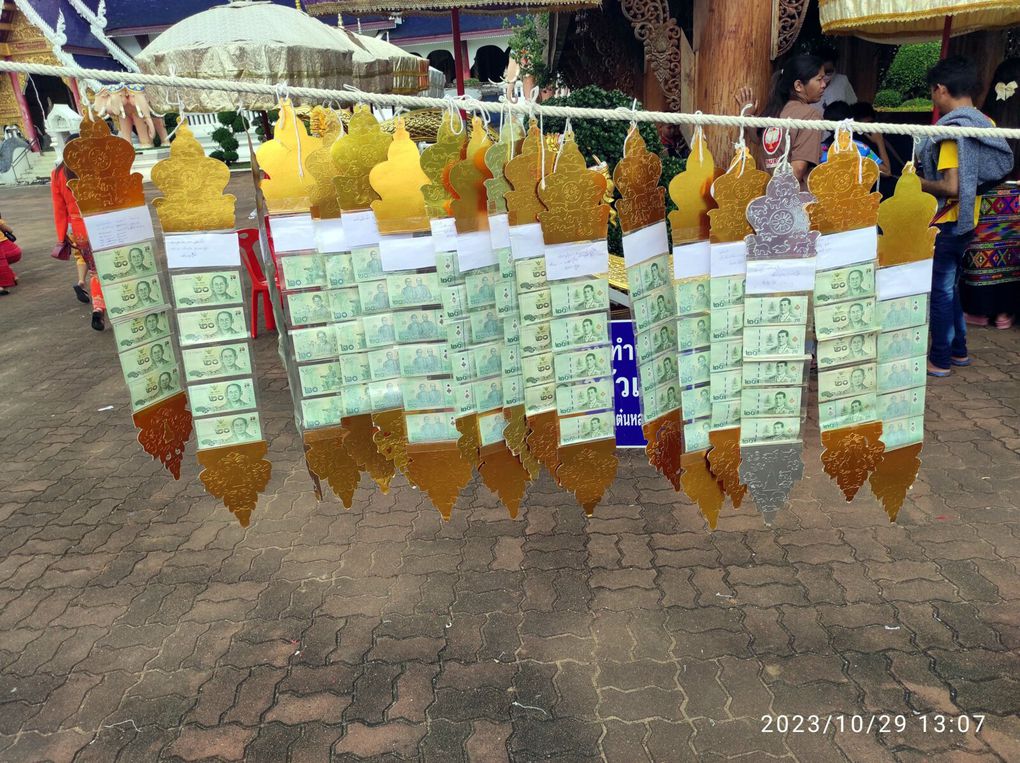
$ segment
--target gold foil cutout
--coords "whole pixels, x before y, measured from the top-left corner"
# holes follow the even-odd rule
[[[711,191],[713,182],[719,174],[714,163],[714,158],[700,129],[695,134],[684,171],[676,175],[669,183],[669,195],[678,208],[669,214],[673,245],[703,240],[709,237],[709,213],[717,204],[717,199],[713,200]]]
[[[248,527],[251,512],[255,509],[259,494],[266,488],[271,476],[271,463],[264,459],[269,445],[264,441],[201,451],[197,454],[199,462],[204,468],[199,476],[209,493],[222,501],[244,527]]]
[[[370,184],[369,175],[371,169],[385,160],[393,136],[384,132],[368,106],[357,104],[347,124],[347,133],[339,138],[331,147],[331,157],[337,171],[333,181],[340,208],[345,211],[366,210],[379,197]]]
[[[480,435],[477,414],[470,414],[456,419],[454,424],[461,435],[457,442],[457,446],[465,460],[473,467],[477,467],[479,463]]]
[[[378,431],[374,434],[373,439],[380,454],[392,462],[399,471],[406,473],[408,461],[407,449],[408,444],[405,420],[403,410],[395,409],[372,414],[373,421]]]
[[[485,447],[481,453],[478,470],[483,482],[500,500],[506,508],[511,518],[516,519],[526,486],[531,479],[528,472],[518,459],[504,443],[496,443]]]
[[[709,432],[709,439],[712,446],[708,453],[708,460],[712,472],[720,482],[725,493],[729,495],[735,508],[739,508],[748,488],[740,479],[739,473],[740,457],[740,430],[738,426]]]
[[[683,448],[681,415],[679,411],[673,411],[643,426],[643,433],[647,442],[646,451],[649,461],[670,483],[677,492],[681,489],[681,456]]]
[[[546,176],[551,173],[554,156],[549,150],[542,152],[542,142],[543,138],[536,125],[532,124],[522,145],[520,154],[507,161],[504,170],[504,174],[512,190],[506,192],[505,197],[510,225],[522,225],[537,222],[539,213],[545,209],[537,194],[537,187],[543,174],[543,162]]]
[[[467,138],[466,126],[459,114],[448,110],[443,113],[435,141],[421,152],[421,168],[430,181],[421,188],[423,194],[428,215],[432,218],[441,218],[449,215],[448,206],[450,194],[447,182],[447,175],[451,166],[463,157]]]
[[[378,431],[373,422],[371,413],[342,419],[342,425],[347,432],[343,445],[361,470],[366,471],[384,494],[388,493],[390,482],[395,473],[395,464],[378,451],[374,438]]]
[[[421,188],[430,180],[421,169],[418,146],[410,139],[402,120],[398,119],[393,141],[390,145],[387,160],[371,169],[369,176],[372,187],[381,198],[371,203],[380,233],[408,233],[430,231],[430,225]]]
[[[527,470],[530,480],[537,479],[540,469],[540,464],[534,456],[526,440],[529,432],[524,405],[512,406],[504,409],[504,416],[508,422],[504,430],[504,436],[508,447],[520,460],[523,467]]]
[[[545,243],[552,244],[599,240],[606,238],[610,208],[604,201],[607,182],[603,174],[588,169],[571,133],[566,133],[553,172],[545,178],[544,188],[541,182],[537,190],[539,198],[546,208],[538,213]]]
[[[624,156],[616,166],[613,175],[614,184],[620,191],[621,197],[616,203],[616,209],[620,217],[621,226],[624,233],[639,229],[665,219],[665,189],[658,185],[662,169],[661,158],[647,150],[644,140],[636,128],[631,128],[624,145]]]
[[[206,156],[186,121],[180,121],[173,141],[170,145],[170,157],[154,164],[151,173],[152,181],[165,196],[154,199],[152,205],[158,216],[164,232],[177,232],[234,229],[236,196],[222,193],[231,179],[229,168],[222,162]]]
[[[821,439],[824,450],[821,457],[825,472],[835,479],[847,502],[852,501],[859,489],[882,460],[884,445],[880,439],[882,432],[882,422],[877,421],[821,432]]]
[[[180,468],[185,448],[192,431],[192,414],[187,408],[188,399],[183,391],[172,397],[134,413],[132,417],[133,422],[138,429],[137,440],[143,448],[154,460],[158,460],[176,479],[180,479]]]
[[[923,443],[916,443],[885,452],[881,461],[869,479],[872,492],[880,501],[891,522],[895,522],[906,495],[916,478],[921,464],[919,456],[923,447]]]
[[[325,480],[336,495],[348,509],[352,506],[354,493],[360,482],[361,471],[356,461],[345,446],[346,432],[343,427],[339,426],[305,432],[303,437],[306,462],[310,472],[319,480]]]
[[[492,147],[480,118],[476,117],[472,119],[472,134],[463,159],[455,163],[449,168],[448,183],[451,192],[450,213],[455,219],[458,233],[463,233],[488,230],[488,207],[484,182],[491,177],[485,162],[486,152]]]
[[[505,165],[518,150],[518,146],[523,135],[523,127],[516,118],[510,117],[504,119],[500,129],[499,140],[485,151],[485,163],[491,177],[485,181],[485,185],[488,213],[493,215],[507,213],[505,194],[510,191],[511,187],[504,173]]]
[[[721,243],[741,240],[754,232],[746,216],[747,206],[754,199],[763,195],[770,177],[768,172],[756,169],[753,157],[745,147],[735,155],[726,173],[716,179],[713,188],[713,197],[717,207],[707,212],[711,222],[710,231],[710,240],[715,243]],[[678,242],[674,233],[674,244]]]
[[[338,170],[332,159],[332,147],[343,132],[339,116],[333,109],[328,109],[321,106],[314,106],[310,116],[313,131],[322,141],[322,146],[305,157],[305,170],[313,176],[314,182],[309,197],[312,216],[319,219],[334,219],[340,216],[340,207],[334,183]]]
[[[449,520],[454,505],[462,489],[471,481],[472,467],[464,458],[456,445],[445,446],[436,444],[430,444],[426,446],[414,446],[410,449],[407,474],[409,480],[427,494],[444,519]]]
[[[322,140],[309,135],[303,122],[297,118],[292,104],[288,99],[280,102],[279,116],[275,125],[273,139],[262,143],[256,151],[256,157],[259,165],[267,177],[262,180],[261,187],[269,213],[303,212],[309,210],[316,183],[314,176],[305,170],[304,159],[322,146]]]
[[[878,214],[878,223],[883,233],[878,239],[878,258],[880,266],[887,267],[932,258],[937,230],[930,223],[938,207],[935,197],[922,191],[920,180],[912,163],[907,163],[896,185],[894,195],[880,204]]]
[[[81,123],[79,139],[69,142],[63,153],[64,162],[78,177],[67,182],[74,195],[81,213],[85,215],[95,213],[145,205],[141,174],[130,172],[135,158],[135,150],[130,142],[112,135],[106,122],[92,117],[88,109]]]
[[[873,160],[863,157],[852,142],[848,131],[841,130],[829,150],[827,161],[816,166],[810,173],[807,180],[808,189],[816,196],[816,203],[808,208],[812,227],[824,235],[872,226],[876,224],[881,193],[868,193],[878,181],[879,169]]]
[[[685,493],[697,506],[712,530],[716,528],[719,514],[724,500],[724,493],[721,486],[709,467],[705,450],[685,453],[681,456],[682,473],[680,480]]]
[[[597,505],[602,499],[606,490],[615,478],[618,466],[615,438],[591,442],[586,442],[559,448],[560,465],[555,474],[556,480],[560,485],[573,493],[587,515],[591,515]]]
[[[558,452],[558,416],[555,410],[527,417],[527,422],[529,430],[526,440],[528,447],[536,460],[544,466],[555,479],[560,464]]]

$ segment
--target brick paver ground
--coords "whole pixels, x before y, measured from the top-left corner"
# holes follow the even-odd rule
[[[3,190],[1,207],[26,249],[19,288],[0,302],[0,759],[10,761],[287,760],[661,761],[781,758],[802,761],[1020,760],[1020,534],[1017,504],[1020,393],[1017,332],[973,331],[974,366],[930,385],[924,467],[896,526],[866,492],[848,507],[819,466],[816,429],[809,429],[806,476],[773,528],[764,527],[752,508],[726,511],[716,532],[634,452],[624,453],[616,483],[590,521],[546,476],[531,487],[519,520],[512,521],[477,481],[465,491],[449,524],[400,478],[387,496],[364,480],[350,512],[333,500],[316,504],[304,469],[274,337],[259,338],[256,355],[274,478],[247,531],[200,488],[193,451],[186,456],[181,482],[174,482],[136,445],[111,336],[89,330],[88,309],[73,300],[71,265],[51,260],[47,190]],[[909,721],[903,733],[839,733],[762,733],[764,714],[870,714],[903,713]],[[924,733],[917,713],[987,714],[981,733]],[[247,199],[243,175],[231,189]]]

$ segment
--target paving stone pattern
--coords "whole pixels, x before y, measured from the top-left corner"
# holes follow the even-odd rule
[[[290,412],[290,402],[273,335],[259,337],[256,354],[274,478],[247,531],[200,488],[193,451],[186,455],[181,482],[173,482],[137,445],[110,333],[96,335],[70,289],[72,266],[48,258],[52,237],[47,188],[3,192],[2,210],[26,249],[15,294],[0,299],[0,472],[0,760],[105,761],[195,760],[664,761],[779,758],[802,761],[1019,760],[1020,756],[1020,530],[1017,525],[1020,334],[973,330],[974,365],[930,386],[924,467],[896,526],[866,491],[849,507],[819,467],[816,429],[809,426],[806,475],[773,528],[764,527],[752,507],[726,510],[716,532],[634,452],[623,453],[617,481],[590,521],[546,475],[530,488],[519,520],[511,520],[477,479],[464,493],[449,524],[400,477],[386,496],[363,478],[353,510],[313,499]],[[904,733],[761,733],[762,714],[872,714],[903,713],[910,721]],[[982,733],[922,733],[915,713],[988,714]],[[242,175],[230,189],[249,200]]]

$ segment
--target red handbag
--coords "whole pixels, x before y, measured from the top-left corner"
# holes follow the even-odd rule
[[[65,261],[70,259],[72,248],[70,242],[66,240],[54,246],[51,252],[51,257],[60,260]]]

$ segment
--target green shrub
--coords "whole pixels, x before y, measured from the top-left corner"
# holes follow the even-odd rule
[[[928,98],[914,98],[903,102],[900,106],[905,109],[913,109],[921,111],[930,111],[933,107],[932,101]]]
[[[245,131],[246,121],[238,112],[232,111],[228,112],[218,112],[217,117],[218,122],[223,125],[212,132],[211,137],[220,146],[220,150],[214,151],[210,155],[229,165],[233,164],[238,158],[237,149],[239,145],[238,139],[234,137],[236,133]]]
[[[903,95],[897,90],[887,88],[878,91],[875,96],[873,104],[876,107],[886,107],[886,108],[899,106],[903,101]]]
[[[232,138],[233,133],[228,127],[220,127],[212,132],[211,136],[213,140],[222,145],[223,141]]]
[[[897,91],[907,98],[916,98],[928,95],[929,91],[926,81],[927,71],[938,61],[940,53],[940,42],[928,42],[901,46],[896,53],[882,80],[881,87]]]

